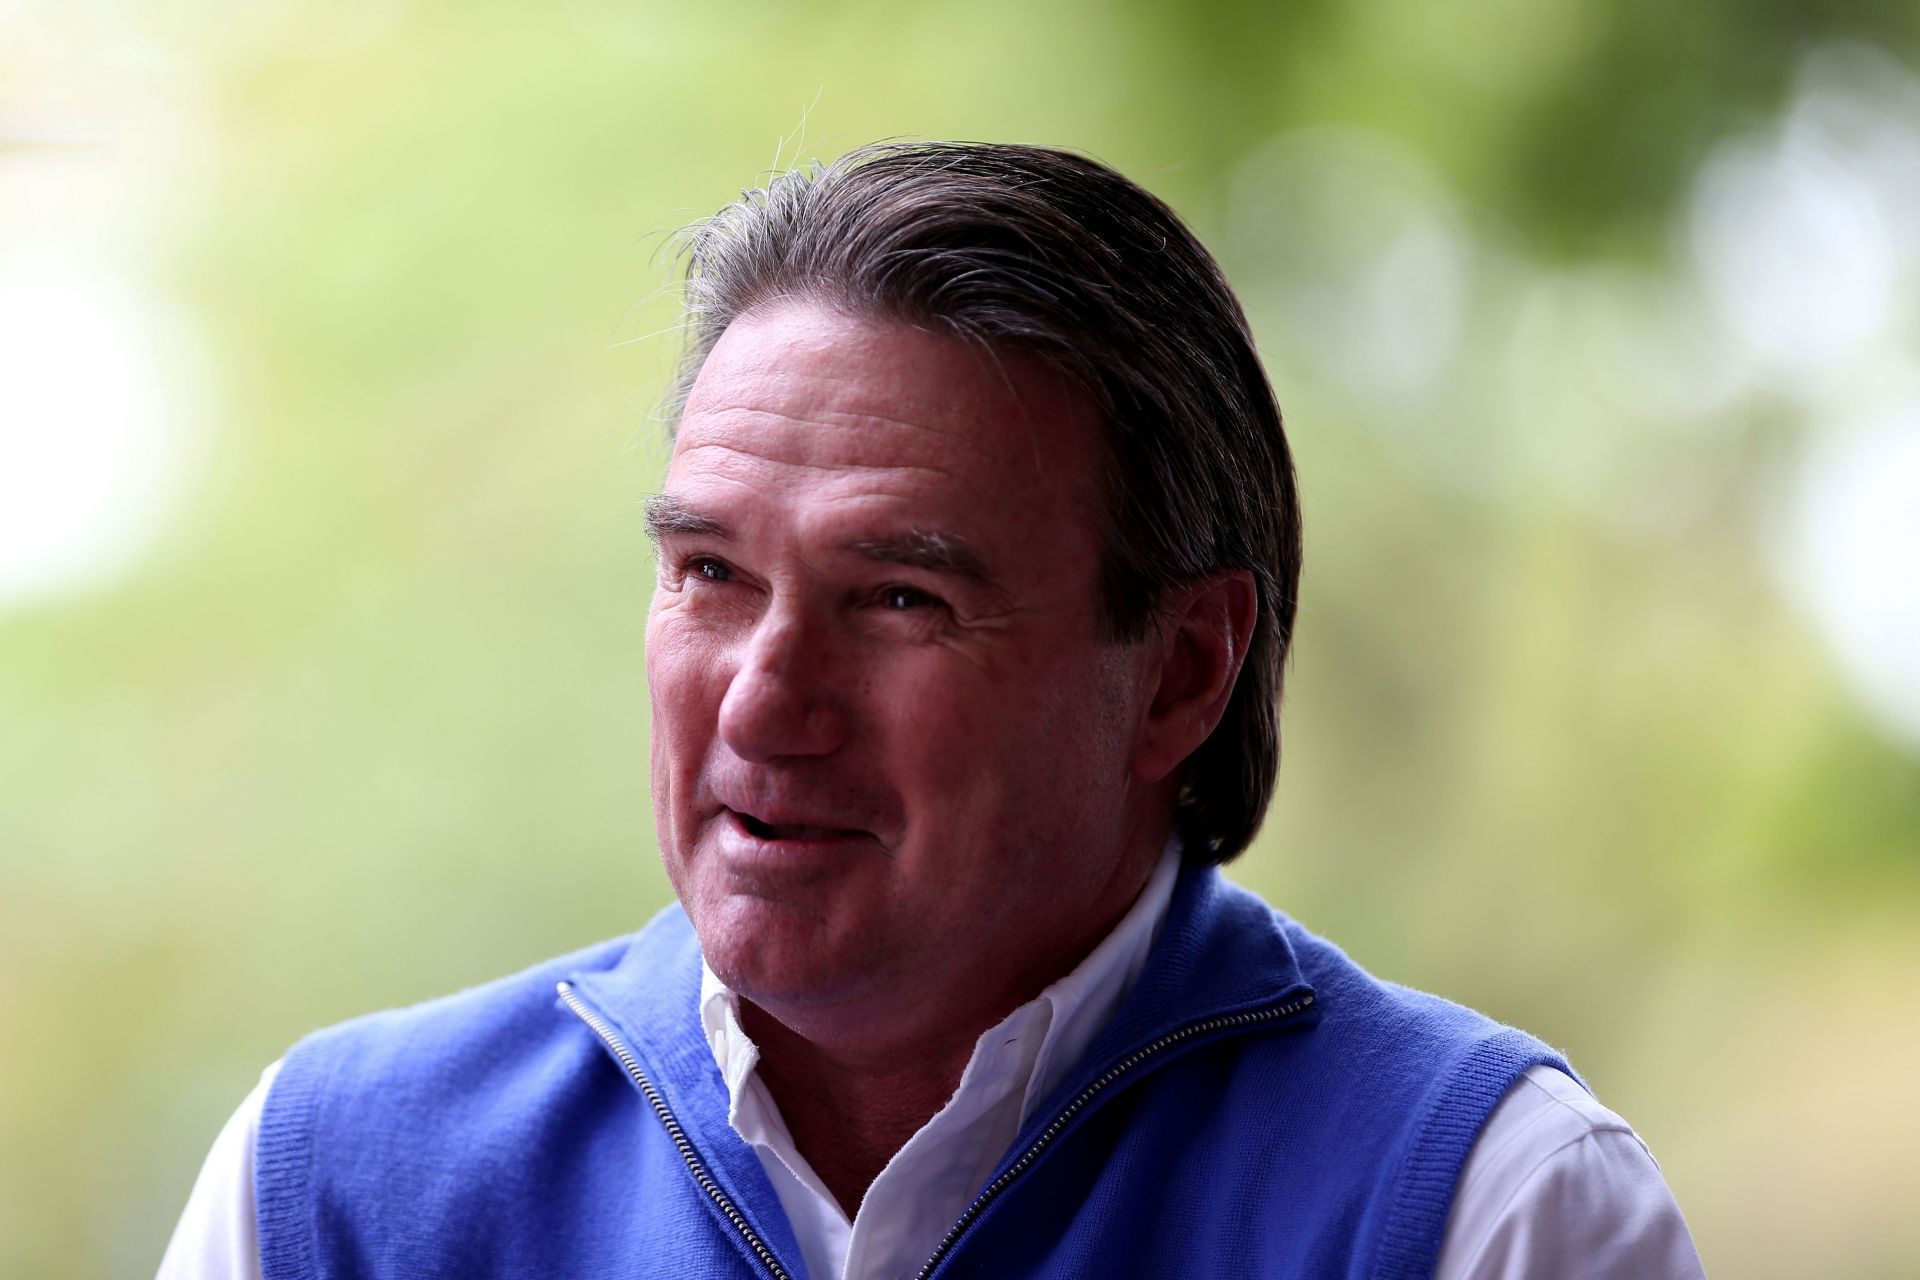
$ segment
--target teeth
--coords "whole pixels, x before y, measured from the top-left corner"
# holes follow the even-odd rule
[[[751,815],[742,813],[740,816],[743,824],[752,835],[763,840],[807,840],[828,838],[841,834],[840,830],[816,826],[796,825],[776,825],[767,823]]]
[[[780,840],[803,840],[823,838],[835,833],[828,829],[818,827],[789,825],[764,827],[768,834],[765,838]]]

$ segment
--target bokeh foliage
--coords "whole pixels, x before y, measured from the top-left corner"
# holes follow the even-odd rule
[[[668,233],[779,165],[886,136],[1021,139],[1073,145],[1105,158],[1172,201],[1245,284],[1297,447],[1308,507],[1309,566],[1274,816],[1236,874],[1388,976],[1470,1002],[1556,1041],[1661,1157],[1712,1271],[1753,1276],[1910,1274],[1920,1266],[1914,1081],[1920,1078],[1920,766],[1858,708],[1762,554],[1779,470],[1808,423],[1762,397],[1729,409],[1703,462],[1715,483],[1681,521],[1624,526],[1526,471],[1473,407],[1516,316],[1490,301],[1451,355],[1468,387],[1383,408],[1306,360],[1287,325],[1288,289],[1311,270],[1288,212],[1317,191],[1272,193],[1257,160],[1274,139],[1325,126],[1388,142],[1449,193],[1466,235],[1545,268],[1666,271],[1674,217],[1713,146],[1782,110],[1803,55],[1833,40],[1873,41],[1911,66],[1920,51],[1913,5],[1567,0],[1327,3],[624,4],[185,4],[45,6],[0,15],[0,78],[103,104],[120,140],[95,162],[140,170],[125,268],[180,308],[208,360],[204,459],[176,521],[137,569],[105,588],[0,614],[0,1275],[145,1275],[156,1262],[208,1141],[263,1066],[311,1027],[478,981],[640,923],[670,896],[651,849],[642,635],[651,568],[638,517],[666,453],[653,407],[675,355]]]

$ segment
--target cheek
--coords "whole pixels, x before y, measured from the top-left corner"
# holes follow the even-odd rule
[[[942,662],[908,664],[879,681],[868,703],[880,723],[883,766],[922,804],[950,812],[957,808],[1023,806],[1068,792],[1077,793],[1125,782],[1131,705],[1125,694],[1127,675],[1106,661],[1063,661],[1029,666],[984,670]]]
[[[1130,762],[1137,705],[1137,686],[1126,666],[1104,650],[1057,665],[1045,682],[1027,691],[1019,711],[1024,721],[1017,741],[1011,746],[1021,778],[1043,799],[1048,812],[1073,828],[1108,817],[1119,808],[1129,787]]]
[[[649,625],[645,651],[650,704],[649,773],[657,850],[678,898],[693,912],[706,897],[695,871],[700,834],[700,772],[712,744],[719,705],[725,686],[711,643],[679,616],[657,613]]]
[[[885,671],[870,671],[862,682],[860,701],[874,728],[875,763],[923,795],[932,791],[957,802],[989,781],[988,774],[1018,729],[1015,713],[1006,701],[1004,684],[970,678],[971,671],[956,670],[950,661],[920,661],[890,663]]]
[[[672,783],[676,773],[683,778],[698,766],[717,723],[718,708],[726,690],[726,679],[720,653],[700,632],[672,615],[657,614],[649,626],[646,644],[646,665],[650,704],[650,753],[656,803],[663,806],[676,794]]]

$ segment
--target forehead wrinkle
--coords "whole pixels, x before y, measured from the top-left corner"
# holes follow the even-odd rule
[[[711,421],[739,417],[757,420],[770,418],[774,421],[747,427],[756,438],[783,427],[794,428],[811,435],[849,430],[880,431],[906,430],[943,438],[968,438],[977,433],[973,423],[940,422],[940,406],[929,405],[924,416],[899,416],[879,408],[839,407],[829,405],[803,406],[790,411],[753,402],[724,403],[699,405],[697,413],[690,410],[682,420],[682,433],[696,434]],[[1019,416],[1028,417],[1023,406]]]
[[[920,357],[905,365],[838,348],[819,349],[803,344],[747,353],[718,367],[711,359],[691,391],[683,420],[698,415],[735,412],[767,413],[813,423],[843,418],[951,431],[935,424],[952,410],[951,399],[931,389],[944,373],[953,374],[951,352]],[[975,385],[993,385],[1004,408],[1017,407],[1023,396],[996,359],[990,363],[969,352],[968,369]]]
[[[958,470],[929,463],[891,461],[865,462],[835,458],[815,459],[807,457],[774,456],[733,441],[712,440],[708,441],[693,440],[682,444],[676,451],[676,461],[706,451],[718,451],[723,459],[737,460],[730,465],[726,462],[703,464],[702,474],[723,478],[732,478],[726,473],[743,468],[792,468],[833,473],[891,473],[903,475],[922,474],[966,482],[969,478]]]

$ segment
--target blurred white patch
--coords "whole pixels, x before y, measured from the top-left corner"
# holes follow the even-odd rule
[[[1886,325],[1894,299],[1895,242],[1868,188],[1853,170],[1811,139],[1789,136],[1774,145],[1743,141],[1719,149],[1704,168],[1694,195],[1691,217],[1692,246],[1704,291],[1722,325],[1789,380],[1818,372],[1853,355]]]
[[[59,69],[58,78],[26,79],[0,103],[0,612],[101,587],[130,570],[157,543],[203,459],[208,366],[182,314],[150,282],[162,275],[184,218],[208,198],[211,126],[204,86],[132,21],[106,30],[56,7],[22,33],[32,62]]]
[[[1744,140],[1721,152],[1704,168],[1695,192],[1690,226],[1698,276],[1723,325],[1756,355],[1755,388],[1788,391],[1799,401],[1806,442],[1792,480],[1791,520],[1769,532],[1793,598],[1805,609],[1865,708],[1899,741],[1920,750],[1920,211],[1920,78],[1882,49],[1844,43],[1811,52],[1800,67],[1794,97],[1772,135]]]
[[[188,460],[167,360],[180,344],[161,310],[113,274],[80,262],[0,260],[0,609],[101,584],[128,569],[175,508]]]
[[[1801,67],[1799,95],[1787,118],[1784,132],[1791,145],[1820,150],[1841,160],[1868,197],[1893,238],[1892,246],[1908,283],[1920,256],[1920,160],[1920,80],[1885,51],[1869,45],[1841,44],[1814,51]]]
[[[1402,406],[1431,392],[1452,371],[1473,286],[1474,248],[1449,192],[1410,151],[1382,135],[1354,129],[1318,128],[1282,135],[1250,155],[1233,177],[1229,215],[1229,267],[1260,329],[1273,333],[1278,359],[1291,364],[1295,353],[1350,392]]]
[[[1687,222],[1695,277],[1721,324],[1757,358],[1756,381],[1809,397],[1824,417],[1863,367],[1912,355],[1899,339],[1912,331],[1915,277],[1920,251],[1920,82],[1885,52],[1865,45],[1839,45],[1812,52],[1801,66],[1794,97],[1776,129],[1728,142],[1712,155],[1695,180]]]
[[[1880,420],[1818,440],[1801,469],[1784,562],[1792,591],[1804,602],[1848,678],[1879,718],[1910,747],[1920,750],[1920,400]]]
[[[181,319],[145,286],[142,264],[158,247],[171,193],[192,170],[164,164],[182,151],[155,145],[177,113],[155,108],[120,128],[121,111],[109,105],[86,110],[22,104],[0,116],[0,135],[11,143],[0,155],[0,611],[101,587],[132,568],[175,511],[199,442],[185,392],[202,384],[200,363]]]

